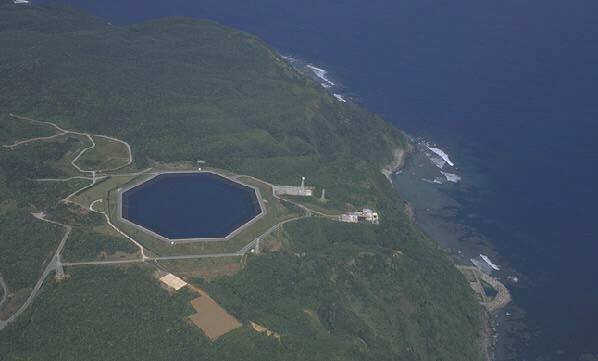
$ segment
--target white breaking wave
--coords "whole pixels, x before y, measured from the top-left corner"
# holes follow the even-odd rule
[[[325,88],[329,88],[335,85],[336,84],[329,79],[328,79],[327,75],[327,71],[324,69],[319,68],[314,66],[310,64],[306,65],[306,67],[310,69],[317,77],[323,81],[324,82],[320,84]]]
[[[462,179],[459,175],[447,172],[445,172],[441,171],[441,172],[449,182],[457,183]]]
[[[422,181],[432,184],[443,184],[442,178],[438,177],[436,177],[436,178],[432,180],[425,178],[421,178]]]
[[[495,270],[499,271],[500,269],[500,267],[492,262],[488,256],[481,254],[480,253],[480,257],[491,267]]]
[[[450,159],[448,155],[442,149],[435,147],[431,147],[427,145],[426,146],[427,148],[434,153],[440,157],[444,162],[449,164],[452,168],[454,165],[454,164]],[[442,168],[442,166],[439,167]]]
[[[442,169],[446,163],[443,159],[435,155],[429,154],[431,153],[426,153],[426,154],[431,162],[439,168]]]
[[[279,55],[288,62],[294,67],[302,72],[311,72],[318,79],[321,86],[326,89],[339,101],[345,103],[347,102],[347,99],[342,95],[338,93],[333,93],[332,88],[336,86],[336,84],[328,78],[328,71],[324,69],[318,67],[311,64],[307,64],[300,59],[291,56],[285,55]]]
[[[335,93],[333,95],[335,98],[341,102],[347,102],[345,98],[342,95]]]

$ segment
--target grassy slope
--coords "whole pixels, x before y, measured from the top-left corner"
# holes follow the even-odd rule
[[[336,359],[476,360],[477,307],[461,277],[432,242],[415,229],[400,208],[400,199],[378,170],[391,156],[391,148],[405,143],[399,131],[367,112],[337,102],[316,84],[298,74],[257,38],[207,22],[184,19],[166,19],[124,28],[111,27],[69,11],[0,5],[0,44],[5,51],[0,52],[0,112],[12,112],[54,121],[64,126],[118,137],[130,142],[139,168],[149,161],[206,160],[212,165],[250,174],[275,182],[295,182],[301,174],[327,189],[327,196],[339,204],[372,205],[380,210],[383,221],[380,227],[353,227],[311,220],[286,227],[292,248],[306,256],[271,255],[251,259],[243,272],[204,285],[243,321],[264,322],[288,337],[281,345],[265,342],[263,338],[240,331],[227,336],[228,347],[222,347],[220,342],[204,350],[210,358],[227,359],[246,349],[263,352],[267,359]],[[66,329],[74,328],[86,332],[102,326],[116,347],[110,357],[142,359],[143,352],[165,352],[161,342],[144,342],[146,349],[134,354],[122,344],[142,342],[127,334],[135,331],[153,340],[168,325],[187,342],[172,349],[187,352],[203,342],[199,337],[191,342],[181,320],[186,308],[179,304],[165,311],[154,285],[135,272],[119,278],[119,270],[77,270],[69,281],[51,287],[33,310],[8,332],[11,342],[0,348],[14,360],[23,356],[39,360],[45,348],[59,359],[94,359],[87,356],[105,348],[105,344],[84,340],[86,333],[56,340],[51,332],[39,332],[58,322]],[[141,317],[122,316],[115,324],[106,323],[111,309],[134,309]],[[57,308],[59,300],[68,301],[67,314],[52,312],[47,316],[42,310]],[[143,300],[127,291],[129,284],[146,285],[138,290],[148,294]],[[399,248],[405,255],[391,256]],[[87,295],[82,299],[71,296],[80,293]],[[315,312],[311,319],[304,310]],[[27,347],[34,340],[36,349]]]

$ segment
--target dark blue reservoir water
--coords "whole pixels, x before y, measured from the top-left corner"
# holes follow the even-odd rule
[[[598,191],[596,187],[598,155],[595,144],[598,134],[598,4],[595,0],[467,0],[459,1],[427,0],[258,1],[232,0],[179,0],[165,1],[67,0],[71,3],[119,25],[173,14],[211,19],[257,34],[285,54],[296,56],[327,70],[343,95],[379,114],[411,134],[433,142],[449,154],[462,181],[454,185],[446,184],[424,189],[412,180],[408,196],[425,201],[434,193],[445,200],[429,208],[434,217],[425,217],[426,206],[419,215],[425,229],[441,241],[453,237],[461,246],[489,244],[493,248],[492,259],[521,276],[518,284],[510,285],[524,329],[512,327],[506,333],[513,343],[498,355],[503,360],[580,360],[584,354],[598,354],[598,270],[598,230],[597,213]]]
[[[210,173],[175,173],[159,175],[146,182],[123,193],[123,217],[134,223],[142,226],[169,239],[206,238],[218,238],[225,237],[239,227],[258,215],[261,211],[254,189],[229,180],[220,176]]]

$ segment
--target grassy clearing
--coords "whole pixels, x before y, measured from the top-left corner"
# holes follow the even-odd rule
[[[100,180],[92,187],[85,190],[70,199],[72,201],[86,208],[89,208],[92,202],[98,199],[102,199],[106,202],[108,199],[108,195],[111,190],[122,187],[139,176],[119,176],[117,177],[110,177]]]
[[[266,252],[264,253],[273,252],[286,252],[289,248],[289,242],[287,234],[286,236],[286,231],[283,226],[283,229],[278,229],[273,232],[268,236],[263,239],[260,243],[260,252]]]
[[[318,197],[310,197],[288,196],[283,196],[283,198],[291,200],[296,203],[306,206],[314,211],[322,213],[326,215],[339,215],[346,211],[347,211],[347,204],[339,202],[334,202],[329,200],[328,202],[320,202]]]
[[[101,170],[106,169],[113,169],[127,165],[129,158],[129,154],[128,149],[125,144],[102,136],[92,136],[95,143],[95,147],[85,152],[78,162],[79,166],[85,169],[97,169]]]
[[[148,251],[157,255],[202,254],[235,252],[262,234],[272,226],[284,220],[298,216],[300,211],[290,204],[282,202],[273,196],[270,186],[258,180],[248,177],[240,177],[239,180],[247,184],[258,188],[267,210],[265,215],[231,239],[226,241],[203,242],[173,245],[168,244],[152,235],[126,223],[118,220],[118,190],[139,182],[152,176],[151,174],[135,176],[111,176],[100,181],[95,185],[70,199],[88,209],[92,202],[102,198],[104,202],[95,204],[94,209],[108,212],[112,222],[129,235],[144,245]],[[162,164],[160,169],[177,170],[188,170],[190,168],[175,164],[169,167],[168,164]],[[233,172],[223,172],[226,176],[235,177]]]
[[[208,258],[185,260],[176,260],[160,261],[160,265],[172,273],[178,276],[188,278],[201,278],[205,280],[209,280],[220,277],[230,276],[240,271],[242,267],[242,259],[246,256],[230,257]]]

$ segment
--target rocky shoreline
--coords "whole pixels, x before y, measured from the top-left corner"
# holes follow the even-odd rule
[[[407,147],[395,147],[392,152],[392,159],[390,163],[389,163],[381,169],[381,173],[392,183],[392,174],[396,173],[402,169],[409,155],[414,151],[414,147],[411,143],[407,143]]]
[[[471,266],[465,266],[455,263],[455,267],[461,271],[465,275],[469,272],[473,275],[476,285],[468,281],[472,287],[473,292],[480,298],[480,303],[483,307],[482,316],[483,320],[478,343],[485,361],[494,361],[494,356],[493,348],[495,343],[494,332],[491,323],[492,319],[496,312],[504,307],[511,302],[511,296],[506,286],[495,278],[481,272],[478,268]],[[402,170],[408,160],[409,156],[415,152],[415,148],[412,143],[408,143],[406,147],[394,147],[392,154],[392,160],[379,171],[392,183],[392,175]],[[404,210],[412,222],[416,223],[414,205],[405,200]],[[497,291],[497,295],[491,299],[486,298],[481,282],[483,281],[492,287]]]

